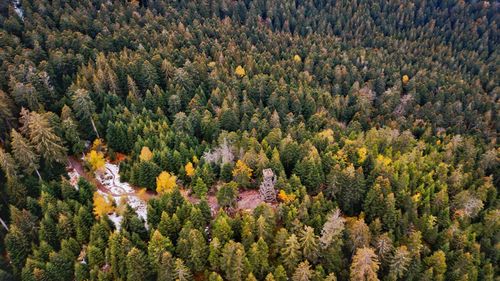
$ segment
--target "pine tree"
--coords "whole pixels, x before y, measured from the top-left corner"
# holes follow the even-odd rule
[[[371,248],[364,247],[357,249],[352,261],[350,269],[350,280],[355,281],[378,281],[377,272],[379,268],[379,263],[377,257],[375,253]]]
[[[285,268],[281,265],[278,265],[275,269],[273,273],[275,281],[287,281],[288,279]]]
[[[163,252],[163,253],[161,257],[159,265],[157,269],[157,280],[160,281],[173,281],[175,276],[174,270],[175,268],[175,261],[171,253],[169,252]]]
[[[229,241],[224,247],[220,263],[221,265],[221,269],[224,273],[225,279],[229,281],[238,281],[243,280],[245,276],[249,273],[249,262],[245,254],[245,250],[242,244],[233,241]]]
[[[371,239],[371,235],[369,227],[365,224],[364,219],[352,219],[348,225],[347,231],[351,248],[353,252],[358,248],[363,247],[367,247],[369,244]]]
[[[215,272],[211,272],[209,276],[209,279],[207,280],[212,281],[223,281],[222,277],[217,273]]]
[[[317,191],[320,186],[324,181],[324,175],[322,166],[321,159],[317,150],[313,145],[305,158],[299,161],[295,167],[294,171],[301,180],[302,183],[306,186],[307,190],[313,192]]]
[[[18,162],[24,169],[26,173],[30,174],[35,171],[41,181],[41,176],[38,170],[39,166],[39,157],[34,151],[34,147],[19,133],[16,130],[12,129],[11,134],[12,141],[11,142],[14,156]]]
[[[20,273],[28,256],[30,252],[30,246],[28,241],[24,235],[21,230],[14,225],[10,227],[9,231],[5,237],[5,246],[10,260],[14,269],[14,273],[17,275]]]
[[[236,183],[235,182],[225,183],[222,187],[220,187],[216,195],[217,201],[220,207],[224,208],[233,207],[236,205],[236,201],[238,194],[238,187]]]
[[[408,251],[406,246],[402,245],[404,246],[397,247],[391,261],[390,266],[390,275],[396,280],[403,277],[405,272],[408,270],[408,267],[411,261],[411,257],[409,251]]]
[[[144,280],[148,280],[150,273],[149,265],[148,260],[145,254],[140,250],[134,247],[128,253],[126,258],[127,276],[126,280],[131,281]]]
[[[72,107],[75,112],[77,117],[78,117],[82,120],[90,120],[93,129],[96,134],[97,138],[101,138],[100,137],[95,124],[92,116],[95,112],[95,106],[88,92],[84,89],[77,89],[74,93],[72,97],[72,103],[73,101]]]
[[[0,166],[7,177],[8,179],[12,179],[17,177],[17,171],[16,173],[17,166],[15,161],[13,157],[1,147],[0,148]]]
[[[317,259],[319,254],[319,246],[318,239],[314,232],[313,228],[309,226],[305,226],[304,229],[301,230],[300,235],[299,242],[300,240],[300,245],[303,251],[303,255],[306,259],[312,263],[316,262]]]
[[[172,252],[174,248],[169,238],[164,236],[157,230],[155,230],[152,235],[148,245],[148,256],[149,262],[153,269],[158,272],[161,262],[162,257],[165,252]]]
[[[243,217],[241,229],[241,241],[244,246],[248,249],[255,241],[255,221],[254,217],[249,214],[244,214]]]
[[[384,233],[378,237],[375,243],[375,246],[377,254],[382,262],[386,261],[390,256],[393,250],[393,243],[388,233]]]
[[[218,239],[223,245],[231,239],[233,235],[233,231],[228,221],[229,219],[225,213],[221,214],[219,214],[219,215],[216,219],[213,225],[212,232],[212,236],[218,238]]]
[[[54,130],[50,124],[47,116],[36,112],[29,112],[24,109],[21,112],[21,121],[23,125],[20,131],[27,135],[37,154],[42,156],[46,160],[50,162],[53,161],[64,163],[66,154],[66,149],[63,145],[63,141],[54,132]]]
[[[286,244],[285,247],[281,249],[281,253],[284,265],[285,265],[290,272],[293,271],[301,259],[301,255],[300,246],[299,242],[295,234],[293,234],[286,240]]]
[[[266,243],[261,236],[258,241],[251,246],[248,254],[248,258],[254,273],[256,277],[260,280],[264,278],[270,267],[269,262],[269,249]]]
[[[192,279],[192,274],[188,267],[184,265],[184,263],[182,259],[176,259],[174,267],[174,277],[176,281],[191,281]]]
[[[220,269],[220,258],[222,251],[222,249],[223,245],[222,245],[217,237],[214,237],[210,243],[209,248],[208,262],[209,262],[211,271],[212,270],[217,271]]]
[[[192,188],[194,193],[200,198],[203,198],[206,194],[208,191],[208,187],[204,182],[202,178],[198,177],[197,177],[194,184]]]
[[[108,245],[108,249],[107,253],[108,257],[107,259],[111,267],[112,275],[115,280],[118,279],[124,280],[126,276],[126,255],[127,249],[125,249],[123,241],[125,238],[118,232],[113,232],[109,238]]]
[[[337,208],[331,213],[327,216],[327,220],[324,225],[321,232],[320,243],[323,248],[327,248],[336,241],[341,240],[341,236],[344,230],[345,219],[341,215],[340,210]]]
[[[313,276],[313,272],[310,267],[310,265],[308,261],[304,261],[299,264],[295,270],[293,275],[292,277],[292,281],[310,281]]]
[[[188,233],[184,234],[181,230],[181,235],[178,240],[177,251],[180,251],[180,249],[185,249],[179,253],[179,256],[186,261],[187,265],[195,272],[201,272],[205,268],[205,264],[207,260],[208,254],[208,247],[202,234],[199,230],[195,229],[191,229]]]
[[[445,275],[447,268],[446,260],[446,256],[444,252],[440,250],[438,250],[424,260],[426,265],[430,269],[426,270],[431,273],[429,277],[430,277],[434,280],[440,281],[445,280]]]

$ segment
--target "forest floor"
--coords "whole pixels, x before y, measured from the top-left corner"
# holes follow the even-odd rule
[[[69,165],[68,170],[72,184],[76,185],[78,177],[83,177],[96,186],[99,193],[113,197],[118,205],[124,196],[127,198],[131,206],[137,211],[138,215],[146,219],[146,215],[145,206],[150,199],[156,197],[157,193],[149,190],[145,192],[141,188],[135,187],[125,182],[121,182],[118,173],[118,163],[114,163],[106,162],[106,168],[103,176],[101,177],[85,171],[82,160],[74,156],[68,156]],[[250,211],[256,208],[259,204],[264,202],[260,197],[258,190],[252,190],[240,189],[237,203],[237,210],[246,211]],[[216,197],[216,187],[213,187],[207,195],[207,200],[212,212],[212,215],[216,215],[219,209]],[[198,203],[200,199],[192,195],[188,189],[181,188],[181,192],[184,197],[192,203]]]

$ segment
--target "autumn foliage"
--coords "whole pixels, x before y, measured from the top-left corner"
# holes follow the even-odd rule
[[[143,148],[142,146],[141,152],[139,158],[142,161],[150,161],[152,159],[153,155],[149,147],[145,146]]]
[[[101,152],[97,152],[96,150],[92,150],[86,155],[85,159],[90,166],[93,172],[94,171],[101,171],[104,169],[105,165],[105,161],[104,154]]]
[[[162,193],[167,193],[172,191],[177,185],[176,183],[177,177],[170,173],[165,171],[162,171],[158,177],[156,179],[157,186],[156,191],[161,194]]]
[[[190,162],[188,162],[185,166],[185,171],[187,176],[192,177],[195,175],[195,170],[192,163]]]
[[[235,70],[235,74],[239,77],[241,78],[242,77],[246,75],[246,72],[244,68],[240,65],[238,65]]]
[[[114,208],[112,204],[112,198],[106,198],[98,192],[94,192],[93,199],[93,203],[94,207],[93,211],[96,218],[102,217],[102,216],[111,212],[113,212]]]

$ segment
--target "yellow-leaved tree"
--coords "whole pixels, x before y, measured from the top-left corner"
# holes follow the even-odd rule
[[[177,177],[170,173],[165,171],[162,171],[158,177],[156,179],[157,186],[156,191],[161,194],[163,193],[167,193],[171,191],[177,186],[176,183]]]
[[[407,75],[403,75],[402,80],[403,84],[406,85],[409,81],[409,76]]]
[[[103,170],[105,165],[105,161],[104,156],[102,152],[97,152],[96,150],[92,150],[86,155],[85,159],[87,162],[91,167],[92,171],[101,171]]]
[[[192,163],[190,162],[188,162],[185,166],[185,171],[187,176],[192,177],[195,175],[195,170]]]
[[[240,185],[244,187],[248,187],[250,184],[250,179],[252,175],[252,171],[254,171],[249,167],[248,167],[246,163],[240,160],[238,160],[235,167],[232,172],[232,174],[236,182],[240,184]]]
[[[103,151],[106,147],[102,139],[98,138],[93,141],[91,149],[94,150],[99,151]]]
[[[296,63],[300,63],[302,61],[301,57],[297,54],[293,57],[293,59]]]
[[[246,75],[246,72],[244,68],[240,65],[238,65],[235,70],[235,74],[241,78]]]
[[[141,150],[141,152],[139,157],[141,161],[150,161],[152,159],[153,155],[151,151],[148,146],[143,146]]]
[[[331,129],[326,129],[318,133],[318,136],[325,139],[329,142],[333,142],[334,140],[333,130]]]
[[[391,158],[385,156],[381,154],[379,154],[376,159],[377,164],[381,165],[386,167],[387,166],[392,162]]]
[[[93,203],[94,207],[93,211],[96,218],[102,217],[102,216],[111,212],[113,212],[114,209],[112,203],[113,198],[107,198],[107,200],[104,196],[97,192],[94,192],[93,197]]]
[[[358,159],[358,163],[360,164],[364,163],[365,159],[366,161],[367,156],[367,152],[368,152],[366,148],[364,147],[362,147],[357,150]]]
[[[278,197],[282,202],[287,203],[294,201],[296,197],[296,195],[292,193],[291,194],[287,194],[284,190],[280,190]]]

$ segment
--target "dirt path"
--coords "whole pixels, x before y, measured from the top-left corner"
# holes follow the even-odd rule
[[[74,170],[79,176],[83,177],[88,181],[95,185],[99,191],[115,197],[120,196],[138,196],[139,188],[130,185],[134,191],[132,192],[125,192],[125,191],[116,180],[117,175],[109,169],[106,169],[111,176],[111,179],[113,188],[117,188],[123,190],[124,192],[117,193],[112,191],[92,174],[86,172],[84,168],[81,160],[74,156],[69,156],[68,161],[70,166],[68,170]],[[254,209],[260,204],[264,202],[260,197],[258,190],[240,190],[237,202],[237,210],[250,211]],[[219,209],[214,189],[207,195],[207,201],[211,209],[213,215],[216,215]],[[195,205],[201,200],[191,195],[188,189],[181,188],[181,194],[189,201]],[[145,197],[146,201],[157,196],[156,192],[149,190],[141,197]]]
[[[70,169],[73,169],[79,176],[84,178],[88,181],[96,186],[98,190],[102,191],[103,192],[112,196],[120,196],[137,195],[137,191],[125,193],[119,193],[121,194],[114,193],[103,185],[103,184],[94,177],[85,171],[81,161],[74,156],[70,156],[69,155],[68,160],[70,167]],[[108,168],[108,170],[113,176],[113,182],[116,186],[114,173],[112,173]]]

